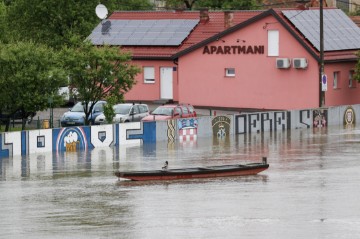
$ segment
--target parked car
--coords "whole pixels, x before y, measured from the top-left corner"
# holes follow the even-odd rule
[[[115,116],[113,119],[113,123],[135,122],[141,121],[140,120],[145,117],[149,115],[149,110],[148,105],[144,104],[143,104],[122,103],[124,104],[118,104],[113,107],[114,108]],[[106,122],[105,115],[102,113],[96,117],[95,122],[97,124],[102,124]]]
[[[167,120],[171,119],[184,118],[189,118],[196,117],[196,112],[193,106],[189,104],[169,104],[167,105],[163,105],[156,108],[150,115],[143,118],[142,121]]]
[[[71,126],[77,126],[84,125],[85,123],[85,115],[83,102],[79,102],[72,107],[68,112],[64,113],[60,120],[61,124],[62,127]],[[91,124],[95,124],[95,119],[98,115],[103,113],[104,109],[104,105],[106,104],[106,101],[98,101],[93,108],[91,113],[89,117],[90,117],[90,122]]]

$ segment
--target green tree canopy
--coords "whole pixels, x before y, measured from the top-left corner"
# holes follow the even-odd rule
[[[6,20],[6,7],[4,3],[2,2],[0,2],[0,41],[6,41],[7,39],[6,34],[7,36],[7,32],[6,25],[7,27]]]
[[[85,108],[84,110],[86,115],[85,120],[87,126],[89,123],[89,117],[93,107],[99,100],[103,100],[115,97],[117,102],[123,101],[123,94],[130,90],[135,83],[135,76],[141,71],[135,66],[130,64],[131,57],[130,54],[119,52],[119,48],[117,47],[104,46],[99,48],[92,45],[88,40],[84,42],[80,42],[77,49],[65,48],[63,52],[63,57],[70,79],[70,84],[77,89],[78,96],[84,103]]]
[[[355,65],[354,79],[358,81],[359,83],[360,81],[360,62],[358,59],[356,66]],[[360,59],[360,51],[359,52],[358,50],[357,55]]]
[[[207,8],[211,10],[250,10],[255,8],[256,4],[256,0],[241,0],[243,1],[235,0],[165,0],[167,9],[168,8],[184,8],[189,10],[203,8]]]
[[[1,94],[0,108],[2,112],[7,112],[10,118],[16,111],[21,111],[24,120],[30,113],[40,111],[48,108],[48,98],[56,95],[59,88],[66,80],[64,72],[59,64],[58,55],[50,48],[46,46],[32,43],[33,42],[19,42],[21,43],[0,44],[0,96]],[[23,130],[25,126],[23,119]]]
[[[59,0],[10,0],[7,5],[6,21],[8,25],[9,32],[14,40],[31,40],[37,43],[42,43],[55,48],[59,49],[64,45],[68,45],[72,43],[71,39],[75,36],[84,40],[91,32],[96,25],[100,23],[100,19],[98,19],[95,13],[95,7],[99,4],[99,0]],[[152,5],[146,0],[102,0],[101,3],[108,7],[109,15],[115,10],[127,10],[152,9]],[[0,12],[1,14],[1,5]]]

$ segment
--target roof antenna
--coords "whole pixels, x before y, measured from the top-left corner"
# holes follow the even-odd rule
[[[99,19],[101,19],[102,28],[101,31],[103,35],[109,34],[108,33],[111,27],[111,22],[108,20],[104,21],[106,18],[108,14],[108,10],[105,5],[99,3],[96,7],[95,12]]]

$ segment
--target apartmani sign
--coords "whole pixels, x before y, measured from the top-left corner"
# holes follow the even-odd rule
[[[205,46],[203,50],[203,54],[229,54],[227,55],[236,54],[264,54],[264,45],[252,46],[251,45],[247,46],[234,45],[232,46]]]

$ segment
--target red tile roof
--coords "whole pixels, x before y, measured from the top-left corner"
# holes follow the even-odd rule
[[[215,12],[208,11],[209,19],[207,22],[200,22],[180,46],[145,46],[121,47],[125,50],[130,50],[134,58],[169,58],[173,55],[215,35],[225,30],[225,13],[222,11],[213,11]],[[108,18],[111,20],[142,20],[175,19],[200,19],[200,11],[159,11],[151,12],[145,11],[125,12],[119,11],[121,12],[115,12]],[[238,24],[247,20],[261,13],[263,11],[233,11],[233,25]]]
[[[205,22],[200,21],[198,25],[193,30],[180,46],[130,46],[122,47],[123,50],[127,51],[131,51],[134,59],[169,59],[180,56],[214,40],[217,35],[225,35],[249,24],[250,22],[272,14],[276,18],[280,21],[283,25],[308,51],[314,58],[319,59],[319,53],[304,37],[283,15],[281,11],[286,9],[269,9],[271,10],[251,11],[232,11],[233,17],[233,23],[234,27],[228,28],[225,27],[225,11],[208,11],[209,20]],[[127,20],[148,20],[171,19],[200,19],[200,11],[134,11],[130,12],[121,11],[119,12],[115,12],[108,18],[114,20],[118,19]],[[355,50],[345,50],[347,51],[325,52],[324,55],[324,61],[337,61],[354,60],[358,59]]]

